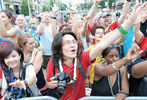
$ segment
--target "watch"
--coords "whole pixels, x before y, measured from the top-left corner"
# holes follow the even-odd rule
[[[28,86],[28,82],[25,80],[24,79],[24,83],[26,87]]]

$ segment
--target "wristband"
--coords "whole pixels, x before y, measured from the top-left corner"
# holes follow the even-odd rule
[[[130,95],[128,93],[124,91],[120,91],[119,93],[121,93],[127,96]]]
[[[112,63],[112,66],[114,70],[118,71],[119,69],[115,67],[114,63]]]
[[[28,86],[28,82],[25,80],[24,79],[24,83],[26,87]]]
[[[118,30],[123,34],[125,35],[129,32],[122,27],[123,26],[119,26]]]
[[[54,19],[56,19],[56,17],[51,17]]]

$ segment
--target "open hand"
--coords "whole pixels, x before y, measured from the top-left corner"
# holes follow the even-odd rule
[[[59,8],[55,3],[52,8],[52,12],[55,13],[57,13],[59,10]]]
[[[146,2],[142,4],[137,4],[133,9],[130,16],[129,17],[133,19],[134,19],[134,23],[132,24],[138,24],[139,23],[146,18],[147,18],[147,2]]]
[[[140,48],[137,46],[133,46],[135,47],[130,48],[128,51],[126,56],[127,60],[131,61],[132,60],[138,57],[139,57],[142,52],[141,50],[140,52]]]
[[[103,0],[94,0],[94,4],[95,4],[99,5]]]
[[[79,5],[75,5],[75,4],[71,6],[70,9],[72,13],[76,13],[76,10],[78,6]]]
[[[26,85],[25,85],[24,81],[21,80],[20,82],[20,79],[19,79],[14,82],[8,84],[11,86],[13,86],[21,89],[22,88],[25,90],[26,89]]]

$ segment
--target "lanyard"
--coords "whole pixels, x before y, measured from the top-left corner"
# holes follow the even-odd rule
[[[74,72],[73,79],[68,83],[72,83],[77,80],[76,79],[77,74],[76,76],[77,72],[76,70],[77,66],[77,58],[75,58],[74,61]],[[61,58],[59,61],[59,72],[63,72],[63,68]]]
[[[11,77],[11,82],[14,82],[14,74],[12,69],[10,69]],[[17,95],[17,99],[20,98],[20,97],[22,93],[22,89],[20,89],[16,91],[19,92],[18,97]],[[15,89],[13,88],[18,89],[14,87],[12,85],[11,88],[11,92],[15,91],[13,90]],[[22,70],[20,73],[20,76],[22,76],[21,73],[22,75]]]

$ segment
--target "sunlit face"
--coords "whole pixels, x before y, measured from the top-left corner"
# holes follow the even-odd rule
[[[11,18],[10,20],[7,15],[3,12],[1,12],[0,15],[1,20],[3,21],[5,25],[6,25],[11,22]]]
[[[101,40],[103,38],[104,34],[104,30],[102,28],[98,28],[97,30],[96,28],[95,35],[95,39],[97,42]]]
[[[81,18],[82,17],[78,15],[76,18],[76,23],[78,28],[81,28],[83,23]]]
[[[26,23],[26,21],[24,17],[22,16],[18,16],[16,20],[17,26],[20,27],[25,27]]]
[[[12,68],[16,68],[20,66],[20,61],[21,57],[18,53],[17,51],[13,50],[10,55],[6,58],[4,60],[5,64],[9,67]]]
[[[111,64],[116,61],[119,60],[119,51],[114,48],[115,49],[111,49],[109,53],[106,55],[105,59],[108,64]]]
[[[24,49],[28,51],[33,51],[35,47],[35,41],[33,37],[27,39],[27,43],[24,45],[23,49]]]
[[[109,18],[110,18],[108,14],[107,16],[101,17],[99,20],[100,25],[104,27],[104,26],[108,26],[110,22],[108,21],[110,21]]]
[[[50,21],[50,14],[48,13],[44,13],[42,17],[43,20],[47,23],[51,22]]]
[[[62,46],[63,58],[75,58],[77,55],[77,51],[78,47],[77,40],[71,35],[67,34],[63,36],[62,39]]]

